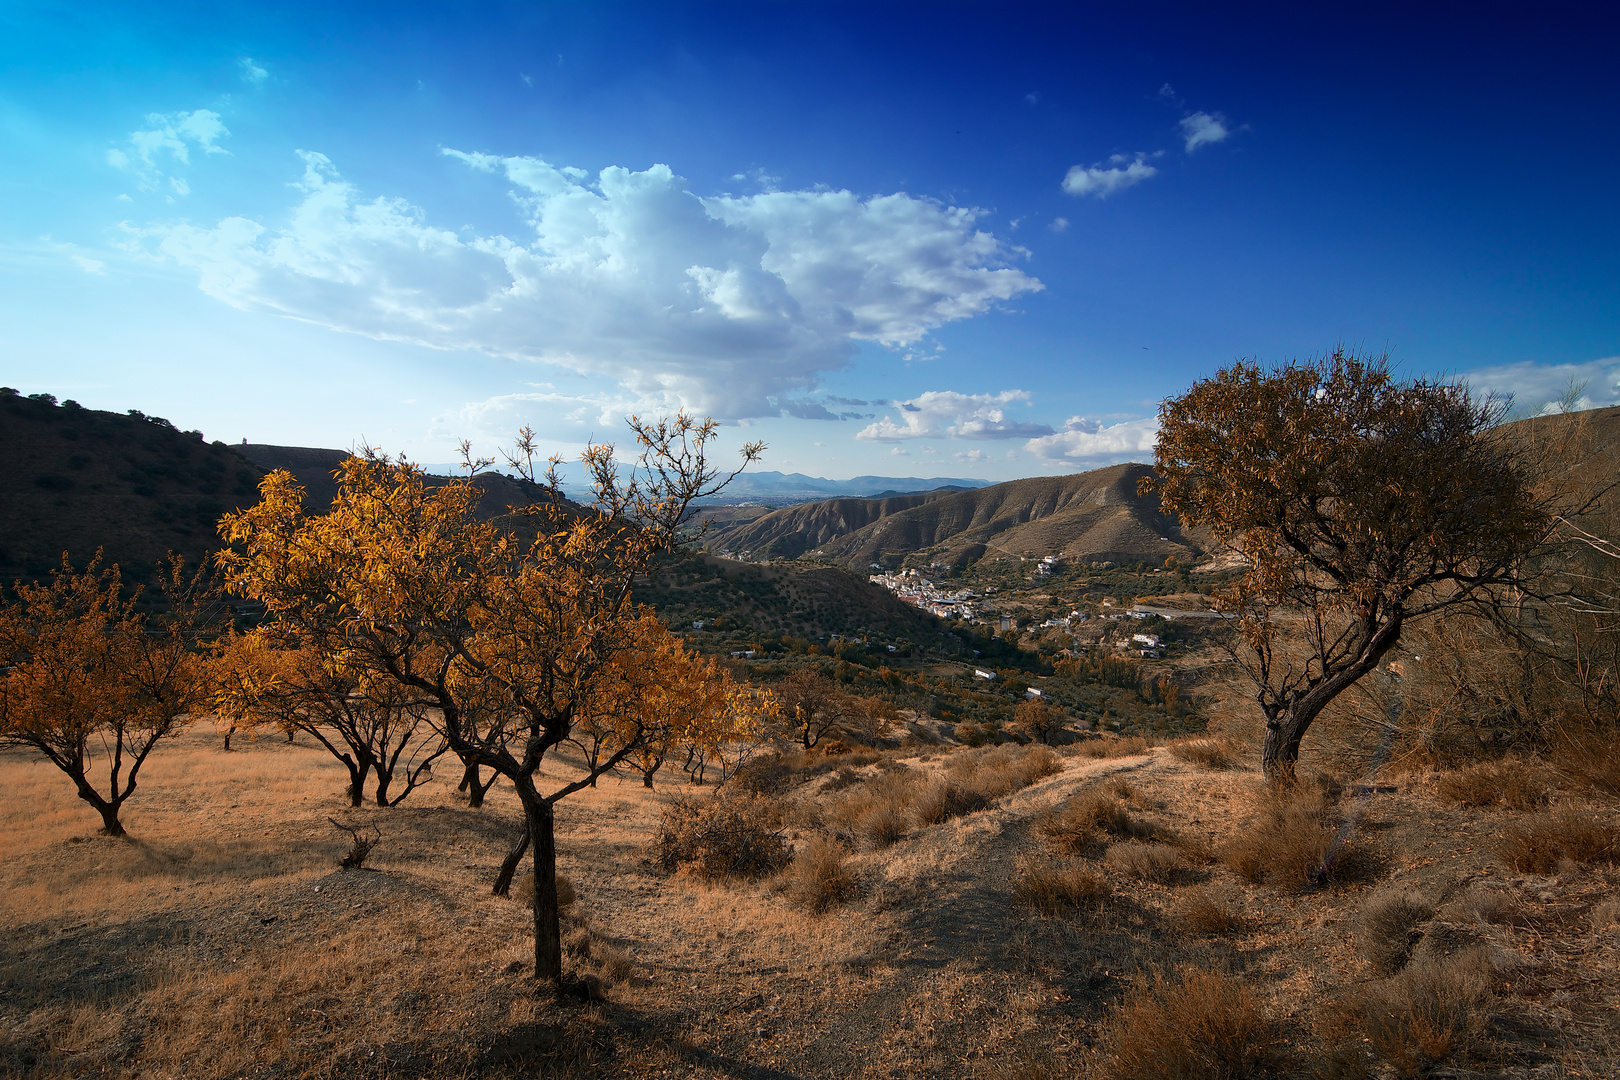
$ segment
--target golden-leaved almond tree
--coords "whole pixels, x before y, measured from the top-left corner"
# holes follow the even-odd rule
[[[416,467],[373,454],[344,461],[334,502],[323,515],[303,514],[302,492],[285,472],[264,479],[259,504],[223,518],[220,532],[234,546],[219,556],[231,590],[265,603],[268,619],[255,633],[296,635],[300,644],[365,679],[392,680],[430,706],[451,749],[465,762],[492,769],[514,785],[534,847],[536,976],[560,989],[563,973],[556,888],[554,805],[665,735],[659,710],[600,707],[603,687],[623,681],[623,669],[685,654],[648,646],[667,632],[630,600],[632,582],[656,554],[675,545],[694,500],[718,492],[730,479],[710,464],[707,453],[719,427],[681,415],[656,423],[629,421],[641,452],[634,468],[624,469],[609,446],[593,446],[583,456],[596,488],[592,507],[572,507],[561,498],[555,465],[547,477],[553,501],[534,510],[532,541],[476,519],[477,490],[470,477],[430,487]],[[586,724],[615,726],[611,745],[550,790],[542,791],[541,764]],[[524,432],[518,463],[532,462],[532,435]],[[744,465],[756,459],[764,447],[754,443],[743,449]],[[657,685],[656,676],[629,682],[631,686]]]
[[[1323,358],[1270,369],[1240,361],[1161,404],[1155,475],[1143,479],[1142,491],[1156,493],[1184,527],[1204,526],[1241,556],[1247,571],[1218,601],[1236,619],[1242,637],[1238,655],[1253,680],[1266,725],[1261,764],[1268,778],[1291,778],[1306,731],[1327,704],[1381,663],[1413,620],[1495,595],[1523,580],[1528,558],[1548,536],[1553,507],[1528,451],[1501,431],[1502,403],[1475,399],[1460,382],[1395,380],[1384,357],[1363,357],[1340,349]]]
[[[264,634],[234,635],[222,644],[218,661],[220,675],[211,705],[232,731],[269,725],[288,733],[302,731],[314,739],[348,769],[350,780],[347,791],[352,807],[361,806],[367,780],[374,775],[374,799],[377,806],[396,806],[432,776],[433,765],[450,747],[431,722],[420,694],[390,678],[374,676],[362,665],[349,664],[342,652],[328,655],[288,640],[278,640],[274,626]]]
[[[125,836],[120,810],[137,789],[139,772],[158,742],[178,732],[210,693],[211,666],[198,641],[208,633],[209,591],[201,577],[186,578],[177,557],[164,583],[168,611],[155,620],[136,611],[137,589],[125,594],[117,565],[103,569],[95,562],[78,572],[65,559],[48,584],[15,584],[16,597],[0,606],[0,745],[23,746],[42,755],[71,779],[79,796],[101,815],[105,835]]]

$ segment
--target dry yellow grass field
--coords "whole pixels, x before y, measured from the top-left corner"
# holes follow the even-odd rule
[[[1613,1077],[1620,1074],[1620,907],[1614,849],[1557,847],[1537,838],[1568,815],[1615,836],[1614,808],[1555,787],[1550,806],[1461,805],[1447,776],[1386,778],[1367,794],[1312,786],[1281,808],[1249,768],[1207,768],[1222,755],[1129,745],[1130,757],[1089,756],[1074,748],[1040,761],[1020,749],[889,752],[845,769],[801,770],[761,802],[802,859],[777,876],[711,881],[661,868],[652,853],[661,814],[674,800],[709,797],[679,776],[609,778],[559,805],[560,866],[577,893],[563,929],[571,965],[600,981],[599,1000],[555,1002],[535,991],[528,909],[488,891],[496,866],[520,829],[516,804],[498,786],[480,811],[456,798],[454,768],[394,809],[346,808],[343,770],[318,749],[260,738],[227,755],[204,725],[155,753],[125,814],[131,841],[108,840],[58,772],[17,752],[0,753],[0,827],[6,871],[0,884],[0,1072],[7,1076],[272,1077],[1148,1077],[1179,1061],[1184,1075]],[[1319,844],[1332,864],[1319,883],[1245,877],[1252,847],[1273,827],[1289,852]],[[337,870],[349,842],[326,817],[382,832],[365,870]],[[1503,863],[1502,842],[1558,851],[1549,872],[1524,873]],[[834,865],[849,889],[819,912],[801,895]],[[1084,843],[1051,823],[1098,822]]]

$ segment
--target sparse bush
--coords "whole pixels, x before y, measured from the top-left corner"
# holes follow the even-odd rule
[[[756,796],[731,796],[704,801],[680,800],[673,803],[663,812],[653,844],[656,862],[667,871],[683,869],[702,879],[757,878],[776,872],[789,862],[792,852],[783,834],[773,827],[778,809],[767,799]]]
[[[1269,1027],[1254,998],[1243,985],[1225,974],[1187,969],[1173,983],[1160,973],[1138,980],[1112,1014],[1103,1040],[1100,1075],[1108,1080],[1159,1080],[1172,1076],[1181,1080],[1239,1080],[1259,1073],[1270,1057]]]
[[[1260,812],[1219,848],[1220,859],[1234,872],[1252,883],[1269,885],[1283,892],[1300,892],[1357,874],[1365,862],[1337,811],[1337,789],[1298,783],[1270,785],[1261,797]]]
[[[892,773],[862,785],[827,809],[827,820],[838,833],[852,840],[863,840],[875,848],[886,847],[904,838],[911,829],[910,806],[914,793],[910,778],[902,773]]]
[[[1554,765],[1559,772],[1580,786],[1596,794],[1610,798],[1620,797],[1620,743],[1613,728],[1590,723],[1562,724],[1557,736],[1556,748],[1552,756]]]
[[[1147,753],[1154,744],[1145,738],[1138,736],[1105,736],[1089,740],[1079,745],[1077,752],[1080,756],[1095,759],[1106,759],[1139,755]]]
[[[1517,904],[1500,890],[1475,886],[1462,896],[1457,903],[1456,910],[1464,916],[1489,924],[1510,924],[1520,920],[1522,914]]]
[[[796,854],[781,878],[780,887],[793,904],[817,914],[824,913],[853,896],[856,890],[856,878],[848,866],[843,848],[835,841],[817,836]]]
[[[1110,847],[1105,857],[1107,865],[1134,878],[1160,884],[1170,884],[1187,866],[1180,851],[1173,845],[1127,841]]]
[[[1067,859],[1054,862],[1028,862],[1021,866],[1015,879],[1013,897],[1014,903],[1049,916],[1062,915],[1077,908],[1099,906],[1111,892],[1103,876],[1082,860]]]
[[[1212,897],[1202,889],[1197,889],[1185,896],[1176,909],[1176,915],[1184,930],[1190,933],[1213,936],[1227,934],[1242,924],[1240,917],[1227,906]]]
[[[1545,874],[1553,873],[1566,866],[1602,862],[1615,863],[1620,857],[1620,838],[1613,826],[1596,816],[1567,811],[1536,817],[1508,830],[1500,842],[1499,856],[1504,865],[1517,872]]]
[[[985,809],[990,801],[979,791],[967,788],[950,781],[937,781],[919,793],[913,808],[918,822],[923,825],[939,824],[952,818]]]
[[[1439,776],[1436,781],[1436,790],[1442,799],[1462,807],[1480,807],[1499,804],[1515,810],[1528,810],[1545,804],[1549,797],[1549,785],[1543,771],[1518,759],[1505,759],[1498,762],[1479,763]]]
[[[1201,738],[1172,743],[1169,748],[1172,755],[1181,760],[1213,770],[1227,770],[1236,766],[1236,758],[1231,747],[1223,741],[1209,738]]]
[[[796,763],[783,754],[766,754],[754,758],[739,768],[733,776],[730,782],[734,788],[757,794],[772,795],[786,790],[793,783]]]
[[[1081,792],[1041,815],[1036,819],[1036,828],[1060,849],[1079,854],[1097,853],[1103,844],[1099,832],[1121,838],[1141,840],[1170,839],[1168,834],[1147,822],[1132,816],[1125,808],[1125,802],[1136,797],[1136,792],[1127,782],[1118,779]]]
[[[533,907],[534,878],[532,870],[513,880],[508,894],[510,898],[526,907]],[[556,876],[556,892],[559,911],[565,912],[578,901],[577,891],[567,876],[559,871]]]
[[[1354,1025],[1367,1037],[1376,1053],[1405,1077],[1426,1076],[1434,1067],[1465,1048],[1469,1038],[1482,1031],[1490,998],[1491,971],[1485,949],[1477,948],[1443,959],[1425,959],[1413,962],[1393,978],[1361,988],[1344,1003]]]
[[[1419,926],[1434,917],[1434,908],[1417,894],[1399,889],[1386,889],[1373,894],[1363,905],[1360,915],[1357,942],[1358,952],[1377,974],[1386,976],[1394,974],[1406,965],[1421,935]]]

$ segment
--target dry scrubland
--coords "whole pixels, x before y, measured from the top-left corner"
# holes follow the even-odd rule
[[[571,964],[599,990],[595,1000],[554,1003],[534,991],[529,911],[488,891],[498,861],[519,830],[516,802],[500,790],[477,812],[437,781],[395,810],[343,806],[343,771],[320,750],[262,738],[226,755],[201,727],[155,755],[126,816],[133,841],[107,840],[56,770],[15,753],[0,755],[0,825],[7,871],[0,889],[0,1069],[6,1076],[412,1076],[1007,1077],[1447,1076],[1612,1077],[1620,1074],[1620,922],[1615,815],[1532,762],[1380,777],[1372,791],[1315,780],[1279,798],[1213,740],[1158,747],[1127,739],[1063,748],[866,752],[757,769],[723,800],[666,776],[653,791],[610,777],[559,807],[560,864],[576,896],[563,927]],[[349,842],[325,818],[376,825],[384,836],[364,871],[335,869]]]

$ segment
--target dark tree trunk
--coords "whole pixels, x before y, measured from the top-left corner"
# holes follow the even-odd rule
[[[231,740],[237,728],[233,725],[225,731],[223,738],[223,750],[226,752],[232,752]]]
[[[106,835],[114,837],[122,837],[127,834],[119,819],[120,806],[116,804],[101,802],[95,806],[103,820],[102,832]]]
[[[643,783],[645,788],[650,790],[654,788],[653,778],[654,774],[654,770],[643,770]]]
[[[385,771],[379,766],[377,770],[377,781],[375,789],[375,804],[380,807],[386,807],[390,805],[388,801],[388,794],[392,778],[392,771]]]
[[[468,792],[468,808],[481,808],[484,804],[486,794],[499,778],[500,773],[492,772],[488,781],[480,781],[480,767],[475,763],[469,763],[466,767],[458,790]]]
[[[1262,750],[1262,772],[1267,781],[1277,783],[1291,783],[1295,777],[1295,771],[1302,741],[1315,712],[1308,717],[1302,717],[1298,711],[1286,711],[1275,719],[1268,719]]]
[[[556,890],[556,858],[553,808],[533,788],[532,779],[518,785],[519,795],[524,805],[528,831],[534,846],[534,918],[536,979],[549,983],[554,991],[560,991],[562,986],[562,955],[560,935],[560,918]]]
[[[526,819],[524,831],[519,840],[506,856],[495,880],[492,891],[496,895],[505,896],[509,894],[509,890],[517,868],[528,849],[530,842],[530,836]]]
[[[349,769],[351,777],[351,783],[348,788],[348,792],[352,807],[357,808],[363,806],[365,780],[370,770],[370,761],[364,761],[357,765],[345,756],[344,760]]]

